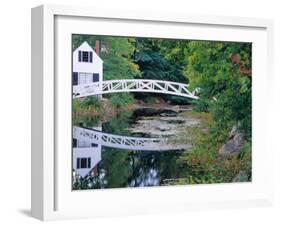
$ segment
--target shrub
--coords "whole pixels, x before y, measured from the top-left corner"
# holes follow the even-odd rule
[[[110,100],[113,106],[119,108],[119,107],[123,107],[133,103],[134,102],[134,98],[129,94],[127,93],[121,93],[119,94],[115,94],[110,97]]]
[[[151,96],[149,96],[144,99],[145,103],[150,104],[155,104],[156,102],[156,98]]]
[[[88,96],[90,97],[86,97],[82,102],[82,105],[86,107],[90,107],[93,108],[91,107],[98,109],[100,109],[102,105],[101,106],[101,102],[99,98],[100,97],[94,96]]]
[[[81,109],[82,103],[80,99],[74,99],[73,101],[72,108],[74,113],[77,113],[75,112],[79,111],[80,107]]]

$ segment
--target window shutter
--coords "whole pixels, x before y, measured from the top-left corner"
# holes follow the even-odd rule
[[[78,54],[79,55],[78,60],[80,63],[82,60],[82,51],[79,51]]]
[[[92,63],[93,61],[93,52],[89,52],[90,54],[90,61],[88,61]]]
[[[73,147],[77,147],[77,139],[74,139],[73,137]]]
[[[76,162],[77,166],[77,169],[80,169],[80,158],[77,158],[77,164]]]
[[[88,167],[86,168],[91,168],[91,158],[88,158]]]
[[[99,80],[99,73],[93,73],[93,82],[98,82]]]
[[[78,85],[78,72],[73,72],[73,85]]]

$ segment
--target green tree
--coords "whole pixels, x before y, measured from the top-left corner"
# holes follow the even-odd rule
[[[200,41],[190,41],[186,43],[185,52],[188,63],[184,70],[185,75],[187,76],[190,82],[191,88],[201,87],[200,98],[197,102],[198,106],[201,106],[200,110],[209,111],[213,114],[214,120],[216,123],[217,129],[228,128],[235,124],[237,124],[249,137],[251,133],[251,48],[251,43],[245,43]]]
[[[136,50],[134,56],[135,61],[139,66],[142,73],[142,78],[147,79],[152,79],[165,80],[179,82],[185,82],[186,80],[182,72],[182,62],[174,62],[176,61],[171,62],[162,54],[161,49],[163,46],[164,42],[160,39],[136,38]],[[169,42],[173,42],[171,39]]]
[[[175,42],[175,40],[167,40],[147,38],[136,38],[136,46],[134,56],[135,61],[138,65],[142,73],[141,78],[146,79],[164,80],[169,81],[185,83],[187,82],[187,78],[184,76],[183,71],[184,61],[177,61],[173,58],[169,58],[165,56],[166,46],[172,46]],[[164,95],[154,95],[155,96],[161,96],[163,99],[178,102],[184,102],[187,100],[182,98]],[[138,98],[142,98],[146,97],[150,94],[137,94]]]

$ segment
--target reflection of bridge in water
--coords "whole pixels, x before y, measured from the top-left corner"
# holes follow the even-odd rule
[[[176,150],[190,148],[192,144],[174,144],[170,142],[168,138],[146,138],[127,136],[123,136],[106,133],[100,131],[89,129],[73,126],[73,138],[81,141],[82,140],[85,142],[97,144],[104,146],[120,149],[134,150],[149,151],[159,151]]]
[[[120,151],[125,149],[127,150],[150,151],[154,151],[159,152],[163,151],[176,150],[187,149],[191,147],[191,144],[173,144],[168,142],[170,141],[166,138],[144,138],[128,136],[123,136],[106,133],[101,132],[101,127],[97,127],[98,130],[79,127],[73,125],[73,168],[78,175],[84,177],[90,174],[96,176],[98,168],[97,169],[98,164],[102,159],[102,146],[110,147]]]

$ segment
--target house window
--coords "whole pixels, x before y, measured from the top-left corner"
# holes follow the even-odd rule
[[[85,62],[89,62],[89,52],[83,51],[82,54],[82,61]]]
[[[92,63],[93,61],[93,52],[89,51],[79,51],[78,54],[79,54],[78,58],[79,62],[88,62]]]
[[[91,168],[91,158],[77,158],[77,169],[80,169]]]
[[[79,77],[78,81],[79,79],[78,83],[81,84],[87,84],[92,83],[93,79],[92,78],[92,74],[90,73],[79,73]]]
[[[91,143],[88,142],[83,140],[77,140],[77,147],[82,148],[91,147]]]

